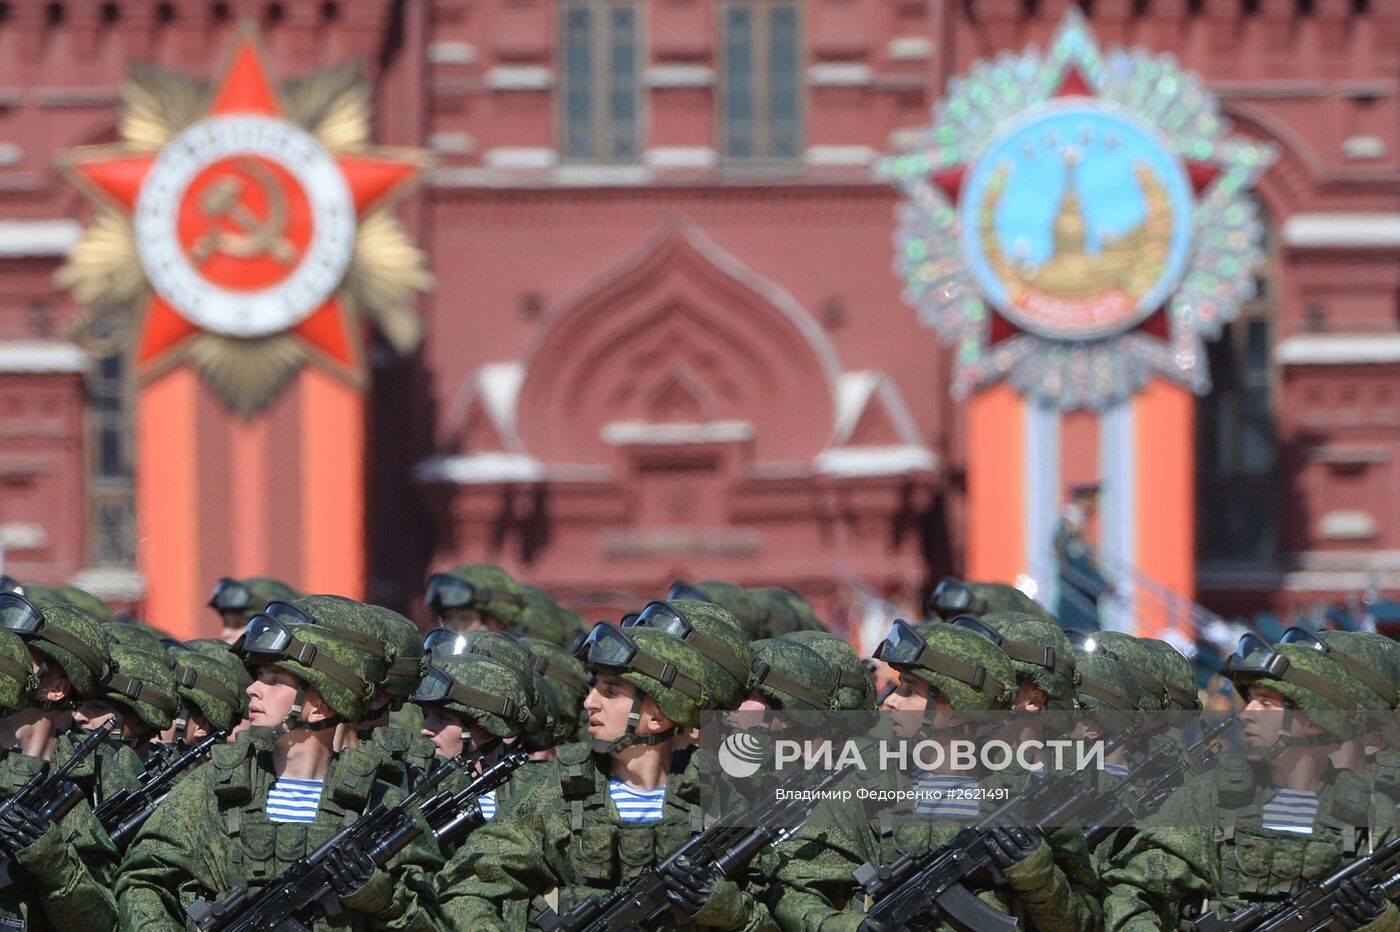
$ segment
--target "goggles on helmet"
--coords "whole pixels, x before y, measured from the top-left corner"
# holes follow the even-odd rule
[[[241,581],[228,577],[222,577],[216,584],[208,604],[217,610],[234,612],[247,610],[251,607],[253,600],[253,595],[246,585]]]
[[[902,619],[896,619],[889,635],[877,647],[872,656],[903,672],[912,668],[920,668],[944,675],[982,691],[1000,694],[1005,688],[981,664],[968,662],[933,650],[914,628]]]
[[[987,608],[984,600],[978,597],[960,581],[950,576],[942,580],[930,595],[927,605],[934,613],[945,617],[964,612],[980,614],[985,613]]]
[[[357,694],[365,691],[367,684],[359,674],[318,650],[317,646],[297,639],[298,628],[313,627],[308,621],[294,620],[292,614],[305,618],[303,613],[288,604],[275,602],[268,607],[280,606],[291,611],[275,615],[260,613],[252,617],[243,633],[231,648],[236,652],[273,662],[287,660],[324,673]]]
[[[696,629],[692,622],[667,602],[654,601],[647,604],[642,611],[632,618],[624,618],[623,628],[646,627],[661,631],[688,643],[724,669],[741,684],[749,682],[750,672],[733,652],[720,642],[708,637]]]
[[[36,635],[44,628],[44,621],[41,611],[23,596],[13,592],[0,592],[0,627],[26,638]]]
[[[59,627],[47,624],[40,609],[22,595],[14,592],[0,592],[0,627],[15,633],[26,641],[48,642],[73,654],[86,666],[97,674],[103,668],[103,661],[80,639]]]
[[[713,601],[697,588],[685,582],[677,581],[671,585],[666,594],[666,601],[681,599],[709,602]]]
[[[1072,680],[1074,669],[1067,658],[1058,656],[1053,647],[1036,645],[1026,642],[1014,640],[999,633],[971,615],[960,615],[951,621],[952,625],[973,631],[989,639],[996,644],[1013,660],[1045,668]]]
[[[23,594],[23,586],[19,581],[6,574],[0,574],[0,591]]]
[[[458,632],[445,627],[439,627],[429,632],[424,638],[423,647],[424,652],[436,658],[444,658],[464,655],[471,652],[471,633]]]
[[[1340,689],[1329,679],[1294,666],[1288,658],[1274,650],[1267,642],[1252,633],[1247,633],[1241,637],[1235,650],[1226,660],[1222,672],[1227,677],[1246,676],[1289,683],[1315,692],[1339,708],[1348,711],[1356,710],[1356,703],[1344,690]]]
[[[446,573],[437,573],[429,578],[425,595],[425,604],[436,611],[457,608],[465,608],[476,604],[493,603],[505,603],[519,606],[524,604],[523,599],[517,594],[479,586]]]
[[[1400,699],[1400,691],[1397,686],[1383,675],[1369,666],[1361,659],[1338,651],[1334,651],[1315,633],[1304,628],[1294,626],[1285,631],[1278,642],[1298,644],[1326,654],[1347,669],[1349,673],[1382,699],[1389,707],[1394,707]]]
[[[680,672],[673,664],[646,653],[618,627],[608,622],[600,622],[595,625],[582,647],[584,663],[614,673],[637,672],[658,681],[665,687],[676,689],[698,702],[702,699],[703,687],[698,681]]]
[[[438,666],[431,665],[413,696],[413,701],[423,704],[443,703],[452,701],[483,712],[497,715],[513,723],[518,705],[508,698],[497,696],[456,681]]]

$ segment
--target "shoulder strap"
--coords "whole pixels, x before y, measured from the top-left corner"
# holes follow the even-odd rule
[[[1253,765],[1248,759],[1239,755],[1225,754],[1218,758],[1215,770],[1215,795],[1217,805],[1223,818],[1221,824],[1224,840],[1228,841],[1233,838],[1239,816],[1254,806],[1257,788],[1257,781]]]

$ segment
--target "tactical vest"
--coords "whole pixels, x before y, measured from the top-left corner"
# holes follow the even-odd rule
[[[266,809],[268,794],[275,780],[271,749],[248,741],[214,747],[209,764],[213,771],[213,790],[223,831],[234,841],[231,872],[243,878],[255,889],[285,871],[294,861],[311,853],[340,829],[355,822],[366,809],[379,802],[386,785],[378,781],[379,758],[358,748],[348,748],[335,758],[326,777],[315,823],[282,823],[269,820]]]
[[[684,768],[689,755],[678,755],[673,759],[661,821],[650,823],[622,823],[611,800],[608,774],[586,742],[561,746],[557,751],[559,791],[570,830],[570,861],[575,874],[567,888],[554,895],[541,898],[560,912],[590,893],[608,893],[656,867],[664,858],[706,827],[705,813],[698,801],[698,781],[686,781]]]
[[[1252,902],[1277,902],[1295,893],[1308,884],[1325,877],[1370,844],[1369,798],[1365,782],[1350,771],[1332,771],[1317,789],[1318,809],[1311,835],[1298,835],[1266,829],[1262,826],[1262,807],[1274,793],[1267,779],[1267,765],[1250,761],[1236,755],[1222,755],[1215,766],[1214,791],[1218,822],[1214,837],[1221,883],[1216,896],[1233,910]]]
[[[361,737],[358,745],[379,760],[378,778],[407,792],[436,765],[434,744],[428,739],[391,725],[376,726],[368,737]]]

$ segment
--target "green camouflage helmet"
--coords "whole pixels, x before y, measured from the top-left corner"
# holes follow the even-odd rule
[[[76,699],[100,699],[100,684],[109,674],[111,665],[107,637],[99,623],[83,610],[44,592],[33,592],[34,587],[26,587],[27,597],[42,614],[45,625],[37,634],[26,638],[28,646],[61,667],[73,687]]]
[[[1339,740],[1351,738],[1360,733],[1362,722],[1357,710],[1365,703],[1364,691],[1332,655],[1301,644],[1283,643],[1270,646],[1252,635],[1246,635],[1233,655],[1227,659],[1223,672],[1248,702],[1250,688],[1257,686],[1266,687],[1279,693],[1305,713],[1313,723]]]
[[[216,728],[229,731],[246,716],[248,700],[246,689],[252,681],[246,669],[235,655],[227,649],[220,655],[193,650],[184,650],[174,654],[174,674],[180,699],[198,710],[206,720]]]
[[[1315,634],[1333,658],[1346,668],[1358,687],[1364,690],[1364,708],[1373,711],[1393,711],[1400,707],[1400,643],[1381,635],[1371,632],[1322,631]]]
[[[747,590],[766,612],[765,637],[774,638],[798,631],[826,631],[808,602],[796,593],[784,588],[759,588]]]
[[[718,580],[707,580],[695,584],[677,583],[671,587],[667,600],[673,604],[679,601],[705,601],[721,607],[731,616],[749,640],[762,638],[767,620],[767,609],[750,593],[731,583]]]
[[[375,621],[375,613],[371,606],[353,599],[336,595],[303,595],[290,603],[315,624],[333,630],[366,656],[370,678],[375,686],[383,688],[391,665],[395,659],[393,648],[380,637],[381,626]]]
[[[1141,636],[1138,640],[1151,651],[1152,661],[1148,668],[1164,685],[1166,709],[1170,711],[1198,711],[1203,708],[1196,686],[1194,671],[1189,660],[1166,641]]]
[[[512,629],[519,627],[525,604],[524,598],[517,583],[505,570],[490,564],[464,564],[456,567],[446,574],[476,587],[479,592],[467,606],[492,617]],[[433,605],[437,617],[442,617],[442,613]]]
[[[1134,680],[1142,691],[1144,711],[1161,711],[1167,708],[1166,686],[1155,671],[1154,654],[1153,650],[1133,636],[1122,632],[1097,631],[1089,638],[1086,649],[1092,652],[1104,652],[1118,662]]]
[[[837,707],[836,692],[839,687],[839,680],[831,666],[814,650],[789,639],[776,638],[753,642],[754,689],[774,708],[792,713],[830,711]],[[805,719],[794,716],[794,720],[803,723],[820,721],[820,717],[809,716]]]
[[[1073,708],[1077,677],[1072,646],[1059,625],[1019,611],[995,610],[981,617],[980,622],[1002,637],[1001,648],[1011,659],[1018,678],[1028,679],[1047,696],[1046,708],[1052,710],[1068,710]]]
[[[805,630],[783,635],[784,639],[801,644],[817,652],[831,666],[839,683],[836,695],[838,709],[844,711],[875,711],[877,691],[872,673],[850,644],[838,636],[826,631]]]
[[[1145,704],[1145,696],[1141,688],[1122,665],[1106,653],[1076,650],[1075,655],[1079,681],[1076,691],[1076,706],[1079,710],[1116,712],[1131,711],[1142,711]]]
[[[644,656],[674,668],[678,676],[670,685],[634,667],[616,675],[653,699],[659,711],[679,727],[691,727],[697,724],[700,711],[710,707],[713,697],[705,683],[706,669],[702,655],[687,643],[660,631],[644,627],[630,627],[624,631]],[[599,667],[600,672],[617,673],[612,670]]]
[[[1014,586],[1005,583],[970,581],[963,581],[949,577],[941,581],[929,598],[927,609],[929,616],[950,620],[954,617],[965,614],[978,618],[995,611],[1012,611],[1027,614],[1044,621],[1055,621],[1052,615],[1031,597]]]
[[[222,639],[215,638],[193,639],[183,643],[190,650],[204,655],[217,657],[225,654],[233,656],[237,659],[237,655],[232,650],[231,645]]]
[[[241,614],[245,620],[262,611],[272,602],[277,601],[291,603],[302,594],[279,580],[269,577],[251,577],[241,580],[225,577],[217,582],[208,605],[221,613],[228,612]]]
[[[555,732],[557,744],[577,739],[582,714],[582,703],[589,690],[586,670],[582,662],[567,650],[554,643],[534,638],[524,638],[525,643],[535,657],[534,668],[550,701],[555,720]]]
[[[118,621],[117,617],[100,598],[80,588],[65,584],[54,586],[47,586],[35,584],[24,584],[24,592],[33,600],[37,598],[49,598],[76,607],[103,625],[114,624]]]
[[[513,673],[522,692],[528,697],[529,729],[523,735],[523,743],[528,750],[539,750],[553,746],[557,725],[543,685],[535,669],[535,657],[518,635],[498,631],[478,630],[467,633],[463,638],[466,653],[488,657],[497,661]],[[440,654],[431,659],[436,663]]]
[[[928,624],[915,629],[902,621],[896,621],[889,637],[877,648],[875,656],[887,662],[901,673],[922,679],[932,687],[931,702],[941,694],[956,711],[1009,710],[1015,693],[1015,670],[1009,657],[990,639],[969,629],[947,624]],[[910,655],[919,650],[919,656],[901,660],[907,650]]]
[[[101,684],[101,699],[114,703],[134,712],[144,723],[157,730],[168,728],[179,712],[180,704],[175,676],[164,655],[138,646],[114,642],[109,645],[110,665],[109,674]]]
[[[664,603],[649,603],[641,615],[648,616],[652,605],[666,605],[685,620],[693,630],[684,638],[701,656],[707,690],[715,700],[719,709],[734,710],[747,698],[751,685],[753,657],[751,644],[733,615],[720,604],[692,599],[675,599]],[[677,635],[664,611],[643,623],[646,627],[655,628]]]
[[[316,691],[326,703],[341,719],[351,723],[360,721],[368,711],[376,689],[373,677],[376,661],[337,631],[324,626],[283,621],[292,636],[291,642],[279,651],[269,653],[256,650],[243,643],[235,646],[254,676],[258,667],[266,665],[291,674]]]
[[[11,631],[0,629],[0,709],[9,712],[26,708],[34,699],[38,686],[30,655],[23,640]]]
[[[589,625],[583,617],[558,605],[551,594],[534,586],[519,584],[519,590],[525,602],[518,626],[522,635],[535,640],[545,641],[566,649],[589,631]]]
[[[315,623],[335,630],[382,664],[384,673],[375,681],[391,697],[393,708],[398,708],[416,689],[426,671],[427,661],[422,648],[422,635],[412,621],[388,608],[333,595],[311,595],[301,597],[293,604],[314,619]]]
[[[539,727],[530,714],[530,698],[522,688],[516,674],[502,663],[484,655],[466,654],[460,656],[434,659],[428,673],[412,699],[426,708],[436,704],[477,724],[495,737],[508,738],[525,734]]]
[[[134,621],[119,621],[104,626],[110,642],[119,643],[159,652],[165,652],[164,633],[149,625]]]

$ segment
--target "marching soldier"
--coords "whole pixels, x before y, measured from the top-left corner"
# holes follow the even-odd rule
[[[222,624],[221,639],[229,644],[234,643],[241,635],[252,616],[264,610],[271,601],[291,602],[301,594],[284,583],[269,577],[252,577],[242,580],[226,577],[218,581],[207,604],[219,614]]]
[[[1224,670],[1247,703],[1240,715],[1248,756],[1222,755],[1211,771],[1189,779],[1146,827],[1140,828],[1104,870],[1106,925],[1111,930],[1166,929],[1209,910],[1226,916],[1249,905],[1277,903],[1387,840],[1395,830],[1395,811],[1376,812],[1369,807],[1364,782],[1353,773],[1332,767],[1329,757],[1358,727],[1356,711],[1364,701],[1346,668],[1321,651],[1290,642],[1269,647],[1247,634]],[[1373,932],[1391,932],[1400,927],[1400,912],[1360,877],[1341,886],[1339,919],[1347,927]]]
[[[9,863],[9,879],[0,884],[0,929],[70,932],[117,928],[116,906],[109,890],[117,855],[84,799],[55,825],[35,809],[13,802],[12,797],[44,768],[44,759],[9,748],[13,733],[9,734],[0,753],[0,853]],[[0,630],[0,712],[9,715],[21,714],[32,706],[38,684],[35,663],[21,638],[9,630]],[[27,611],[29,603],[7,602],[8,596],[0,595],[0,616]],[[5,629],[16,622],[6,618]]]
[[[704,825],[698,781],[685,779],[683,756],[673,754],[677,731],[693,726],[714,701],[700,653],[690,644],[644,624],[622,629],[608,623],[598,623],[583,646],[585,663],[595,678],[584,704],[592,744],[561,747],[559,759],[470,837],[458,855],[473,867],[473,875],[453,879],[441,892],[443,909],[455,929],[521,929],[528,903],[562,912],[591,895],[604,895],[654,867]],[[772,921],[756,897],[727,879],[709,886],[689,921],[659,928],[772,929]],[[696,891],[682,878],[667,878],[667,887],[690,902]]]
[[[237,647],[255,677],[248,689],[250,722],[258,739],[217,746],[210,761],[181,782],[146,822],[126,855],[116,889],[122,927],[148,931],[187,928],[187,910],[198,898],[214,902],[245,882],[255,892],[377,803],[395,804],[400,791],[377,778],[381,759],[359,747],[336,751],[337,725],[358,723],[367,713],[376,689],[367,655],[331,627],[259,614],[250,622]],[[318,913],[307,920],[312,929],[433,929],[437,923],[430,879],[441,862],[430,840],[420,837],[382,868],[354,847],[336,847],[327,856],[334,893],[345,912],[333,920]],[[320,605],[316,620],[338,626],[346,622],[333,605]]]

